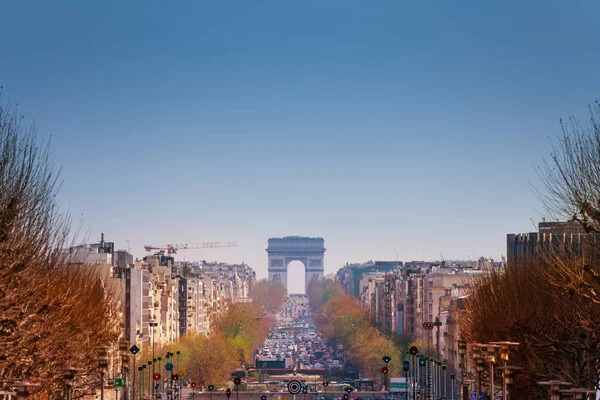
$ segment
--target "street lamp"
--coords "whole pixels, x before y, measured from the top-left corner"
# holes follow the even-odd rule
[[[547,386],[549,387],[550,396],[550,400],[560,400],[560,392],[561,386],[569,386],[573,385],[571,383],[558,380],[552,380],[550,381],[538,381],[537,383],[538,385]]]
[[[510,347],[517,347],[520,343],[516,342],[504,341],[498,342],[492,342],[489,344],[499,346],[500,359],[504,361],[504,365],[503,390],[503,400],[509,400],[508,387],[508,381],[512,381],[512,378],[510,377],[511,371],[518,368],[509,368],[507,364],[509,359],[510,351]]]
[[[446,365],[442,365],[443,379],[443,391],[442,393],[444,398],[447,397],[447,367]],[[454,400],[453,398],[452,400]]]
[[[65,367],[63,370],[63,375],[65,386],[65,399],[67,400],[71,400],[72,390],[73,380],[76,374],[77,370],[76,368],[70,367]]]
[[[161,364],[162,357],[157,357],[157,358],[159,365],[158,372],[161,373],[162,373],[162,362]],[[158,389],[159,393],[162,393],[162,387],[163,385],[161,383],[163,382],[159,381],[157,381]],[[160,385],[159,383],[160,382]]]
[[[130,359],[128,350],[129,350],[130,345],[129,341],[125,340],[126,339],[121,339],[119,343],[119,349],[121,353],[121,367],[122,371],[121,372],[123,380],[123,387],[122,391],[124,400],[129,400],[129,363]]]
[[[177,388],[178,386],[177,398],[180,399],[181,397],[181,379],[180,360],[181,353],[180,351],[176,351],[176,353],[178,357],[178,368],[177,366],[178,371],[178,375]]]
[[[583,400],[589,396],[586,395],[596,393],[596,391],[583,388],[571,388],[573,389],[563,390],[559,390],[559,392],[567,395],[571,395],[570,399],[577,400]]]
[[[146,364],[143,364],[138,368],[140,372],[140,400],[143,399],[144,395],[144,371],[146,368]]]
[[[154,362],[156,362],[155,357],[155,349],[154,332],[154,328],[158,326],[158,322],[152,321],[148,323],[151,328],[151,332],[152,350],[152,358]],[[152,376],[154,376],[155,371],[155,367],[153,363],[152,365]],[[152,384],[152,395],[154,398],[154,390],[155,386],[156,385]]]
[[[104,377],[105,371],[108,367],[108,355],[106,346],[96,346],[97,354],[98,358],[96,359],[98,367],[100,374],[100,400],[104,400]]]
[[[18,388],[16,389],[17,399],[19,400],[24,399],[22,400],[28,399],[31,394],[29,390],[30,387],[36,387],[40,386],[40,384],[32,383],[24,381],[22,382],[16,382],[10,385]]]
[[[460,398],[462,400],[467,400],[468,394],[468,390],[466,390],[465,383],[466,373],[465,358],[467,351],[467,346],[466,341],[461,338],[458,341],[458,353],[460,357],[461,376],[460,377],[460,393],[461,391]]]
[[[495,400],[495,393],[494,370],[494,365],[496,362],[496,351],[499,346],[492,344],[488,344],[485,346],[487,353],[487,360],[490,365],[490,399]]]
[[[148,369],[148,393],[149,395],[152,394],[154,386],[153,383],[153,377],[154,371],[153,373],[154,368],[153,363],[150,359],[147,363]]]

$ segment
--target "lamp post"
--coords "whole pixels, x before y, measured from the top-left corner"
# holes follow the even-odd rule
[[[10,385],[18,388],[16,389],[17,399],[19,400],[24,399],[22,400],[28,399],[31,394],[29,390],[30,387],[37,387],[41,385],[39,384],[32,383],[25,381],[21,382],[16,382]]]
[[[560,392],[561,386],[571,386],[571,383],[557,380],[553,380],[549,381],[541,381],[537,382],[538,385],[547,386],[549,387],[550,396],[550,400],[560,400]]]
[[[143,380],[143,371],[145,368],[145,364],[141,365],[143,366],[138,367],[138,369],[140,377],[140,382],[139,399],[141,400],[143,397],[143,387],[144,389]]]
[[[161,364],[162,357],[158,356],[157,358],[159,364],[158,371],[160,374],[162,370],[162,362]],[[163,381],[158,380],[160,381],[157,381],[158,388],[158,392],[161,393],[162,393],[162,384],[160,384],[158,383]]]
[[[563,390],[559,390],[559,392],[567,395],[571,395],[570,399],[577,400],[583,400],[588,397],[587,395],[596,393],[596,391],[583,388],[571,388],[573,389]]]
[[[510,347],[517,347],[520,343],[517,342],[501,341],[499,342],[491,342],[490,344],[499,346],[500,359],[504,361],[504,365],[503,372],[504,370],[503,383],[503,400],[509,400],[508,386],[510,384],[506,381],[512,381],[512,378],[510,376],[511,371],[517,368],[508,368],[508,364],[510,349]]]
[[[474,360],[476,364],[477,379],[478,383],[477,385],[478,397],[479,398],[482,392],[482,374],[484,371],[484,364],[485,360],[483,357],[476,355],[478,356],[473,357]]]
[[[130,346],[129,342],[123,339],[119,343],[119,349],[121,353],[121,372],[123,380],[123,390],[122,388],[123,396],[123,400],[129,400],[129,395],[128,391],[129,385],[129,362],[130,358],[129,357],[128,350]]]
[[[447,367],[446,365],[442,365],[443,379],[443,389],[442,394],[444,398],[446,398],[448,393],[447,392]],[[453,398],[452,400],[454,400]]]
[[[154,366],[153,362],[150,359],[148,362],[147,360],[148,378],[148,396],[149,394],[152,398],[153,396],[153,390],[154,386],[153,382]]]
[[[460,382],[460,400],[467,400],[468,396],[468,392],[465,387],[466,370],[465,361],[465,357],[467,352],[467,348],[466,341],[461,338],[458,341],[458,353],[460,357],[460,365],[461,369]]]
[[[155,349],[154,332],[154,328],[159,325],[158,324],[158,323],[154,321],[149,321],[149,325],[151,329],[152,352],[152,359],[154,363],[155,361],[156,363],[155,356]],[[155,371],[155,367],[153,362],[152,366],[152,376],[153,378]],[[154,397],[154,391],[155,385],[151,383],[152,387],[152,397]]]
[[[494,370],[494,365],[496,362],[496,351],[499,346],[492,344],[488,344],[486,347],[488,357],[487,361],[489,362],[490,366],[490,399],[495,400],[495,393]]]
[[[98,346],[96,348],[98,357],[96,360],[98,364],[98,368],[100,373],[100,400],[104,400],[104,379],[105,371],[108,367],[107,346]]]
[[[73,381],[75,377],[77,371],[78,370],[72,367],[65,367],[63,370],[63,375],[65,386],[65,399],[67,400],[71,400],[72,392]]]
[[[181,378],[180,361],[181,353],[180,351],[176,351],[176,353],[178,357],[178,375],[179,377],[177,383],[178,388],[177,397],[178,400],[181,399]],[[237,394],[237,389],[236,392]]]

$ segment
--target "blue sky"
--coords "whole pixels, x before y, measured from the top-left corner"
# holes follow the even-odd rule
[[[35,119],[42,137],[52,136],[55,163],[62,168],[61,202],[95,239],[102,231],[122,249],[129,243],[136,255],[143,256],[143,243],[237,241],[240,248],[182,252],[179,256],[249,262],[262,277],[266,275],[266,238],[287,235],[324,236],[326,243],[326,272],[333,272],[345,263],[375,259],[398,259],[465,258],[470,254],[498,257],[506,252],[505,233],[531,231],[542,209],[529,184],[537,179],[533,168],[549,151],[549,138],[560,134],[558,119],[574,114],[587,119],[587,106],[598,97],[600,54],[597,50],[600,5],[596,1],[409,2],[387,1],[229,1],[168,3],[153,1],[52,2],[8,0],[0,5],[0,85],[4,86],[3,102],[10,99],[29,120]]]

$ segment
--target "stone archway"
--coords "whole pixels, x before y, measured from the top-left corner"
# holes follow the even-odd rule
[[[324,273],[324,254],[325,250],[323,238],[314,238],[294,236],[280,238],[270,238],[268,241],[268,247],[266,250],[268,254],[268,278],[270,282],[283,284],[287,288],[287,274],[289,264],[293,261],[300,261],[305,266],[305,291],[312,279],[322,280]]]

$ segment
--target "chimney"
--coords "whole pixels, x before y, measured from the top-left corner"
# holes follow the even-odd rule
[[[102,248],[104,248],[105,244],[104,237],[104,233],[101,233],[101,237],[100,246]]]

